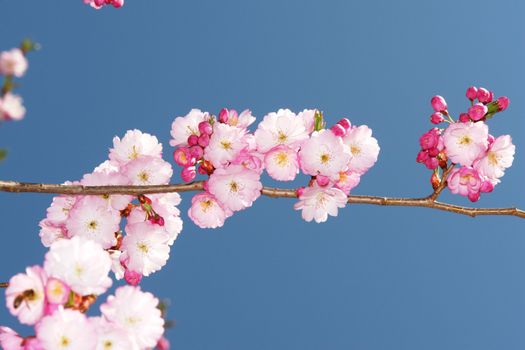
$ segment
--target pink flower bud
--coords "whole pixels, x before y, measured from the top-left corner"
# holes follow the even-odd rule
[[[486,114],[488,112],[488,108],[484,105],[479,103],[470,107],[468,111],[468,114],[473,121],[478,121],[482,119]]]
[[[416,162],[420,163],[424,163],[429,157],[428,152],[424,150],[423,150],[418,153],[416,158]]]
[[[475,202],[479,200],[480,196],[480,192],[469,192],[467,196],[468,198],[471,202]]]
[[[351,124],[350,120],[346,118],[343,118],[339,120],[337,124],[341,125],[341,126],[347,130],[350,129],[351,125]]]
[[[211,135],[213,131],[212,126],[208,121],[204,121],[199,123],[198,127],[201,134],[206,134]]]
[[[436,157],[440,152],[440,150],[436,147],[432,148],[428,150],[428,155],[431,157]]]
[[[439,143],[439,132],[437,128],[433,128],[427,132],[422,135],[419,140],[421,148],[424,150],[427,150],[431,148],[437,147]]]
[[[177,149],[176,149],[173,154],[174,161],[180,166],[187,166],[195,164],[195,160],[192,156],[189,149],[186,147],[181,147]]]
[[[488,143],[489,148],[494,142],[495,140],[495,137],[493,135],[489,134],[487,139]]]
[[[497,99],[498,112],[499,110],[500,112],[505,110],[508,108],[510,101],[507,96],[502,96]]]
[[[159,350],[169,350],[170,348],[170,344],[168,340],[164,337],[161,337],[158,342],[156,346],[156,349]]]
[[[224,108],[219,112],[219,122],[223,123],[227,123],[229,118],[229,113],[228,109]]]
[[[44,350],[44,348],[41,344],[39,340],[35,337],[26,337],[23,342],[24,345],[23,350]]]
[[[459,117],[459,121],[463,123],[466,123],[470,121],[471,120],[469,115],[467,114],[469,113],[461,113]]]
[[[200,164],[198,168],[198,173],[202,175],[207,175],[208,173],[207,169],[201,164]]]
[[[196,176],[196,171],[195,166],[187,166],[189,167],[184,167],[181,172],[181,177],[184,182],[190,182],[194,180]]]
[[[198,144],[199,138],[199,136],[194,134],[193,134],[189,136],[187,142],[189,146],[193,146]]]
[[[298,187],[295,192],[296,192],[297,197],[301,197],[303,194],[305,190],[305,187]]]
[[[443,114],[439,112],[436,112],[432,114],[430,120],[432,124],[439,124],[444,121]]]
[[[432,96],[431,102],[432,108],[437,112],[445,112],[447,109],[447,105],[445,99],[441,96],[437,95],[433,97]]]
[[[432,170],[438,167],[439,165],[439,161],[434,157],[430,157],[425,161],[425,165],[428,169]]]
[[[70,291],[70,287],[60,280],[52,277],[47,280],[45,288],[46,300],[50,303],[60,305],[62,305],[66,303],[69,297]]]
[[[322,175],[317,175],[316,177],[316,181],[319,186],[323,187],[327,186],[330,182],[330,181],[329,177]]]
[[[125,280],[129,285],[136,286],[139,284],[142,278],[142,275],[139,273],[135,271],[126,269],[124,274],[124,278]]]
[[[476,87],[472,86],[470,86],[466,91],[466,97],[470,100],[472,101],[476,99],[477,98],[478,90]]]
[[[205,134],[201,134],[198,139],[198,143],[201,147],[206,148],[204,147],[208,146],[210,139],[209,135]]]
[[[331,127],[331,129],[332,133],[336,136],[342,137],[346,134],[346,130],[343,126],[339,124],[336,124]]]
[[[113,0],[112,3],[115,8],[119,8],[123,6],[124,2],[124,0]]]
[[[481,88],[478,89],[477,96],[479,102],[483,103],[487,103],[491,101],[492,100],[491,95],[491,93],[486,89],[481,87]]]
[[[494,188],[494,186],[491,181],[485,180],[481,185],[480,190],[481,192],[486,193],[492,192]]]
[[[104,0],[94,0],[95,5],[99,7],[105,5],[106,1]]]
[[[200,160],[202,157],[204,152],[202,147],[201,147],[197,145],[196,146],[192,146],[189,150],[190,156],[197,160]]]

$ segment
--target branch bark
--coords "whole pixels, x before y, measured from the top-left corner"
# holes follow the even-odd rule
[[[201,191],[205,188],[202,181],[185,184],[179,184],[144,186],[92,186],[72,185],[29,183],[10,181],[0,181],[0,191],[18,193],[26,192],[73,195],[99,195],[122,194],[134,195],[177,192]],[[435,192],[428,196],[421,198],[405,198],[358,195],[352,195],[348,196],[348,204],[363,204],[385,206],[395,206],[422,207],[445,211],[474,217],[482,215],[496,215],[513,216],[521,218],[525,218],[525,211],[515,207],[501,208],[477,208],[455,205],[436,201],[437,196]],[[261,191],[262,195],[274,198],[297,198],[295,190],[265,187]],[[444,186],[436,193],[439,194]]]

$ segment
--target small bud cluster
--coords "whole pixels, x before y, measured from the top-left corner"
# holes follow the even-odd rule
[[[161,269],[168,259],[171,246],[182,229],[182,221],[177,206],[182,198],[176,192],[167,194],[140,195],[136,198],[126,195],[80,196],[56,196],[47,211],[47,217],[40,222],[40,236],[43,244],[48,247],[57,241],[79,237],[89,238],[102,246],[113,263],[112,269],[117,279],[124,278],[130,285],[137,285],[141,278]],[[155,137],[137,130],[127,131],[122,139],[115,137],[113,141],[114,147],[110,150],[109,159],[103,163],[90,174],[86,174],[78,184],[90,186],[119,185],[159,185],[168,184],[172,175],[172,166],[162,159],[162,146]]]
[[[506,110],[509,104],[509,99],[505,96],[494,99],[494,93],[484,88],[471,86],[466,90],[466,97],[470,100],[471,105],[466,113],[461,113],[457,121],[449,115],[447,104],[444,98],[440,96],[434,96],[431,100],[431,104],[434,111],[430,118],[432,124],[450,123],[446,128],[433,128],[419,138],[421,149],[417,156],[416,161],[423,164],[429,169],[434,170],[430,180],[435,190],[444,180],[452,193],[468,197],[473,202],[477,201],[482,193],[491,192],[504,174],[505,170],[511,166],[514,158],[515,148],[509,135],[495,137],[490,134],[486,122],[497,113]],[[440,178],[440,171],[449,171],[446,179]]]
[[[81,350],[110,349],[135,349],[144,350],[153,348],[166,349],[168,345],[163,337],[165,322],[159,306],[159,300],[150,293],[141,291],[140,287],[130,286],[119,287],[100,307],[101,315],[96,317],[87,317],[85,313],[100,294],[104,293],[113,283],[108,275],[111,268],[111,260],[100,244],[82,237],[75,237],[69,240],[61,240],[52,244],[49,251],[46,255],[43,267],[38,265],[26,268],[25,273],[20,273],[12,277],[5,292],[7,309],[23,324],[34,327],[34,335],[23,337],[8,327],[0,327],[0,348],[7,350],[48,350],[71,349]]]
[[[19,48],[14,48],[7,51],[0,52],[0,76],[3,76],[4,80],[0,92],[0,121],[17,121],[24,118],[26,111],[25,106],[24,108],[22,97],[12,92],[16,85],[14,79],[24,77],[28,67],[28,62],[26,56],[28,52],[35,49],[36,45],[29,40],[24,40]]]
[[[181,177],[185,182],[193,181],[198,174],[210,177],[205,183],[205,192],[194,195],[188,215],[201,228],[214,228],[222,226],[226,218],[250,206],[260,196],[262,188],[260,177],[265,169],[271,178],[280,181],[293,181],[300,171],[311,177],[308,187],[298,189],[299,202],[294,205],[296,210],[302,210],[302,217],[307,221],[325,222],[329,215],[336,216],[339,208],[345,207],[350,190],[358,184],[361,176],[376,162],[379,151],[377,140],[372,137],[372,131],[366,126],[352,126],[348,119],[343,119],[329,129],[325,129],[322,113],[317,110],[305,110],[297,114],[287,109],[281,109],[276,112],[267,114],[253,134],[247,129],[255,120],[250,111],[246,110],[239,114],[234,110],[222,109],[217,117],[194,108],[185,116],[176,118],[172,125],[170,144],[176,148],[173,155],[175,162],[182,167]]]
[[[96,9],[99,9],[107,5],[111,5],[115,8],[119,8],[123,6],[124,4],[124,0],[84,0],[84,3],[87,4]]]

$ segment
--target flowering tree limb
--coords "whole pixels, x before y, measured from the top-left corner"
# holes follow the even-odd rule
[[[200,181],[184,184],[157,185],[145,186],[92,186],[30,183],[10,181],[0,181],[0,191],[16,193],[44,193],[74,195],[112,195],[119,194],[134,195],[164,193],[199,191],[204,190],[204,183]],[[525,211],[514,207],[502,208],[476,208],[456,205],[435,201],[446,185],[446,181],[443,181],[432,194],[426,197],[416,198],[391,197],[360,195],[348,195],[348,204],[362,204],[388,206],[425,207],[473,217],[483,215],[496,215],[513,216],[525,218]],[[276,188],[263,187],[260,194],[274,198],[297,198],[296,190]],[[449,170],[444,171],[445,178]]]

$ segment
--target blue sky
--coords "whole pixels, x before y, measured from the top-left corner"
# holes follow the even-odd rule
[[[323,109],[329,124],[346,115],[353,123],[370,125],[381,147],[379,161],[353,192],[360,194],[420,197],[429,194],[429,172],[415,161],[419,136],[429,129],[430,96],[442,94],[454,115],[467,109],[464,91],[470,85],[484,86],[512,99],[510,109],[489,122],[493,135],[511,134],[517,149],[515,163],[492,194],[483,196],[476,206],[525,206],[523,188],[525,128],[525,92],[523,88],[525,53],[524,3],[520,1],[311,1],[228,1],[128,0],[124,8],[93,11],[79,0],[66,1],[0,1],[2,20],[0,48],[9,49],[28,36],[42,44],[42,50],[30,55],[30,68],[20,87],[28,112],[25,121],[0,125],[0,145],[9,147],[9,158],[0,165],[1,179],[56,183],[78,179],[106,158],[113,136],[134,128],[156,135],[165,145],[165,159],[170,159],[169,132],[172,119],[196,107],[216,113],[223,107],[250,108],[258,118],[285,106],[297,112],[305,108]],[[172,301],[169,315],[177,325],[167,333],[175,349],[366,349],[430,349],[523,349],[525,345],[525,240],[522,220],[509,217],[483,217],[474,219],[428,209],[349,206],[322,225],[303,222],[290,199],[260,198],[252,208],[234,215],[221,230],[201,230],[185,216],[191,195],[185,194],[181,206],[185,227],[165,268],[142,282],[144,288]],[[41,263],[45,252],[38,239],[38,221],[43,218],[52,196],[37,194],[0,194],[1,243],[0,274],[4,280],[32,264]],[[0,313],[0,324],[17,325],[5,308]],[[466,199],[445,193],[441,199],[468,206]]]

